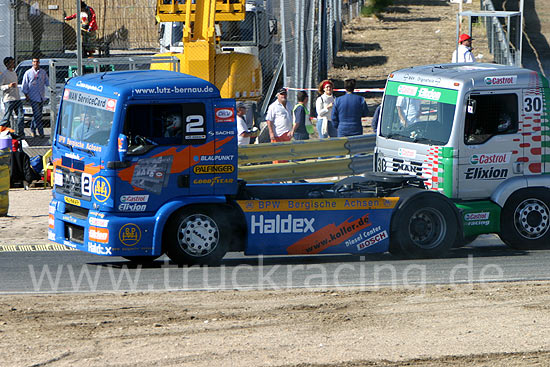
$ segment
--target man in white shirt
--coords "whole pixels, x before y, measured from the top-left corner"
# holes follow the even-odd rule
[[[290,141],[292,137],[292,114],[287,103],[287,90],[283,88],[277,92],[277,100],[272,103],[269,107],[266,116],[266,120],[269,131],[271,142],[279,142]]]
[[[0,126],[7,127],[12,114],[14,111],[17,115],[17,122],[14,128],[16,134],[20,136],[24,136],[24,114],[23,105],[20,98],[19,89],[17,83],[17,76],[14,71],[15,65],[15,61],[13,57],[7,57],[3,60],[7,70],[1,75],[0,88],[3,93],[3,101],[5,108],[4,116],[0,122]]]
[[[412,98],[399,96],[396,101],[397,112],[402,125],[406,127],[416,123],[419,121],[421,104],[419,99]]]
[[[459,44],[458,48],[453,51],[452,60],[453,63],[471,63],[475,62],[475,58],[472,53],[472,43],[473,39],[467,34],[461,34],[459,37]],[[456,57],[458,53],[458,58]]]
[[[250,138],[257,136],[257,134],[248,130],[248,126],[246,120],[246,114],[247,110],[245,105],[242,103],[237,104],[237,125],[238,145],[248,145],[250,142]]]

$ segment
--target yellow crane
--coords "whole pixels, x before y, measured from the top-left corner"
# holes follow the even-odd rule
[[[156,18],[157,22],[184,22],[183,39],[183,53],[175,53],[171,52],[159,54],[156,56],[174,56],[180,58],[180,71],[210,81],[219,88],[222,97],[243,100],[259,100],[261,96],[262,85],[261,66],[259,59],[255,55],[232,52],[222,52],[219,45],[220,37],[216,33],[216,22],[225,21],[243,21],[245,17],[245,0],[157,0],[157,11]],[[173,70],[173,64],[159,64],[151,64],[151,69]]]

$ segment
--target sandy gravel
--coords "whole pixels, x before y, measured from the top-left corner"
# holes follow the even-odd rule
[[[9,206],[8,215],[4,217],[0,217],[0,246],[9,245],[46,244],[51,243],[47,240],[48,218],[48,206],[51,199],[51,189],[42,189],[42,188],[26,190],[22,189],[11,189],[9,192]]]
[[[429,287],[425,289],[403,290],[380,289],[371,291],[347,290],[304,291],[184,292],[146,294],[134,293],[66,295],[4,296],[0,300],[0,361],[7,366],[256,366],[434,366],[446,365],[469,366],[547,366],[550,362],[550,329],[549,283],[539,283]]]

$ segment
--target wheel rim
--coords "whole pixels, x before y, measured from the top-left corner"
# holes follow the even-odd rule
[[[550,211],[547,205],[541,200],[534,198],[529,198],[520,203],[517,207],[514,214],[514,224],[517,231],[524,238],[531,240],[535,240],[544,236],[548,230],[549,226],[549,221]]]
[[[201,214],[195,214],[187,217],[180,223],[177,234],[178,236],[178,243],[182,250],[189,255],[197,257],[205,256],[213,252],[217,245],[219,240],[219,229],[215,221],[207,215]]]
[[[424,249],[431,249],[439,246],[446,234],[447,228],[446,222],[441,212],[433,208],[424,208],[416,211],[411,217],[409,221],[409,232],[412,242],[417,246]]]

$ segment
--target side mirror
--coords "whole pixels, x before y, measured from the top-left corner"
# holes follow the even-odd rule
[[[119,160],[123,163],[126,159],[126,157],[128,149],[128,139],[126,135],[124,134],[119,134],[118,139],[118,148]]]
[[[472,99],[468,99],[467,104],[467,113],[470,114],[475,114],[477,101]]]

